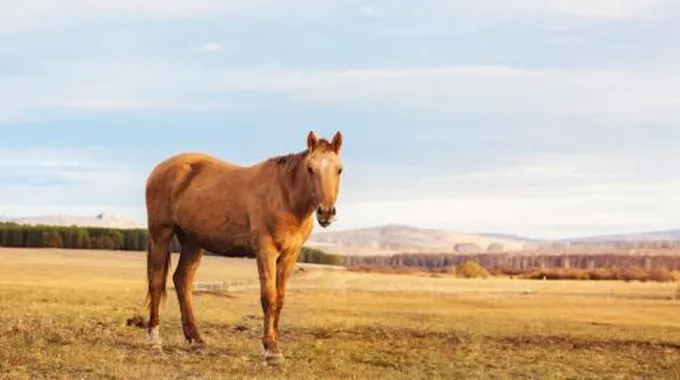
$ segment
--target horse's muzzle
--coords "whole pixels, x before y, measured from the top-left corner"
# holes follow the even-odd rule
[[[319,206],[316,212],[317,220],[320,225],[325,228],[329,226],[333,222],[336,220],[336,208],[333,206],[329,207]]]

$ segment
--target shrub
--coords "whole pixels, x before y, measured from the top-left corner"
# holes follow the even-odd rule
[[[589,279],[594,280],[614,280],[618,278],[618,275],[616,271],[612,269],[595,269],[590,271],[589,275]]]
[[[671,273],[671,275],[673,279],[673,281],[680,282],[680,271],[678,270],[673,270]]]
[[[490,275],[488,271],[483,267],[476,262],[468,260],[461,264],[456,267],[455,271],[456,277],[469,278],[477,278],[479,277],[484,278],[488,278]]]
[[[640,267],[630,267],[622,269],[620,274],[619,279],[623,280],[627,282],[634,281],[639,281],[646,282],[649,278],[648,272],[644,269]]]
[[[668,270],[664,268],[660,269],[652,269],[648,274],[648,281],[665,282],[671,282],[675,281],[675,278],[673,274]]]

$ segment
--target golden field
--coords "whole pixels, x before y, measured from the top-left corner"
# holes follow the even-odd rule
[[[445,277],[350,272],[309,265],[292,278],[282,317],[281,342],[286,361],[280,368],[264,364],[260,356],[261,313],[256,269],[253,260],[205,256],[196,276],[199,282],[221,281],[230,288],[227,294],[198,292],[193,301],[199,328],[204,332],[209,346],[197,350],[185,345],[174,291],[170,287],[166,304],[161,309],[161,337],[164,342],[164,353],[159,355],[146,348],[146,330],[126,324],[129,318],[140,315],[147,319],[145,304],[145,255],[141,252],[83,251],[52,249],[0,249],[0,379],[249,379],[254,378],[327,379],[666,379],[680,378],[680,303],[677,283],[651,283],[608,281],[550,281],[497,278],[467,280]]]

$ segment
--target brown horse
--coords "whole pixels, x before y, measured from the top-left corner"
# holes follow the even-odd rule
[[[149,237],[147,261],[148,289],[150,316],[148,325],[149,343],[152,348],[161,350],[159,331],[159,303],[166,294],[166,281],[171,260],[169,247],[174,234],[181,245],[181,253],[173,278],[180,308],[184,335],[189,342],[204,346],[205,342],[196,325],[192,307],[192,285],[194,276],[204,250],[231,256],[255,256],[260,280],[261,304],[264,316],[262,343],[266,360],[276,362],[283,360],[278,341],[278,327],[288,280],[293,270],[301,248],[312,231],[314,213],[321,226],[328,227],[336,216],[335,202],[338,196],[342,166],[340,158],[342,135],[338,131],[331,140],[319,139],[312,130],[307,137],[307,149],[298,153],[270,158],[251,166],[244,167],[223,161],[205,154],[185,153],[174,156],[158,164],[151,173],[146,183],[146,201]]]

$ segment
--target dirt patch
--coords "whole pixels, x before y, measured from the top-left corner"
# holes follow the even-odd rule
[[[126,324],[128,326],[140,328],[147,328],[148,324],[146,320],[140,315],[136,315],[132,317],[127,319]]]

